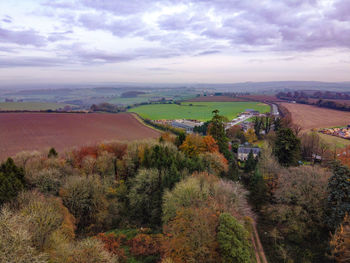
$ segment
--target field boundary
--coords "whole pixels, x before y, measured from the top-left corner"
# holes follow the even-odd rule
[[[145,126],[154,130],[161,133],[165,131],[163,131],[161,130],[156,127],[151,125],[147,123],[146,123],[145,119],[142,118],[138,113],[132,112],[126,112],[130,114],[137,120],[142,124]]]

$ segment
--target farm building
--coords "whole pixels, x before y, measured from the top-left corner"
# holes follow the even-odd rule
[[[200,126],[204,123],[201,122],[198,122],[186,120],[174,120],[171,124],[173,127],[178,128],[185,129],[187,133],[193,133],[193,131],[194,127],[199,126]]]
[[[246,109],[244,113],[245,114],[255,115],[259,115],[261,113],[259,111],[252,109]]]
[[[249,153],[252,151],[253,153],[254,158],[256,158],[259,154],[260,152],[260,148],[257,147],[241,146],[238,149],[238,160],[243,161],[247,160],[248,158]]]

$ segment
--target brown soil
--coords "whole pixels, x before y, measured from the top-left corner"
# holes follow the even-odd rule
[[[0,113],[0,160],[13,155],[21,151],[44,150],[53,147],[60,152],[73,147],[94,144],[104,141],[113,140],[118,140],[125,141],[148,138],[155,138],[159,136],[158,132],[142,124],[131,114],[126,113],[118,114],[100,114],[96,113],[88,114],[60,113]]]
[[[303,130],[323,128],[338,126],[344,126],[350,124],[350,112],[341,111],[302,104],[284,103],[280,104],[285,107],[291,114],[292,119],[294,123],[302,127]]]

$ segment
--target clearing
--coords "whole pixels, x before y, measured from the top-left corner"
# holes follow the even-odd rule
[[[186,119],[192,119],[202,121],[206,121],[212,119],[212,111],[216,109],[219,110],[220,114],[226,117],[230,120],[236,117],[239,113],[243,112],[247,109],[253,109],[258,111],[262,113],[270,112],[270,106],[259,102],[183,102],[179,105],[175,104],[154,104],[144,105],[132,108],[128,111],[138,113],[141,117],[153,120],[163,120]]]
[[[77,113],[0,113],[0,160],[13,155],[21,151],[45,150],[53,146],[57,151],[62,152],[67,149],[77,146],[89,145],[110,140],[132,140],[158,137],[160,133],[144,125],[131,114],[126,113],[120,114],[101,114],[95,113],[91,114]]]

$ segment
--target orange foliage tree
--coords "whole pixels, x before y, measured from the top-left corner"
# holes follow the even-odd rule
[[[132,239],[128,241],[128,245],[130,246],[130,252],[135,256],[146,256],[160,254],[161,252],[161,246],[162,236],[161,234],[155,235],[149,235],[141,233],[137,235]]]
[[[350,145],[348,146],[344,149],[339,151],[338,159],[339,159],[342,164],[347,166],[350,167]]]
[[[181,150],[185,153],[190,156],[194,156],[202,153],[209,152],[218,152],[219,148],[216,142],[212,136],[207,136],[203,137],[198,134],[191,134],[186,137],[186,138],[182,145],[180,146],[180,150]]]
[[[215,140],[212,136],[208,135],[209,136],[204,136],[203,139],[204,151],[207,152],[213,153],[214,152],[219,152],[219,148]]]
[[[218,215],[215,210],[214,210],[209,207],[205,207],[199,208],[191,207],[189,208],[182,208],[178,210],[175,218],[168,223],[164,228],[164,232],[166,237],[163,243],[164,253],[164,258],[171,258],[176,263],[198,262],[207,263],[221,262],[218,250],[218,244],[216,240],[216,230],[218,226]]]
[[[337,262],[349,262],[350,260],[350,216],[346,215],[343,222],[332,237],[330,243],[332,250],[332,254]]]
[[[124,235],[118,235],[118,237],[111,233],[110,234],[100,233],[95,237],[102,242],[104,246],[104,249],[113,254],[118,256],[118,258],[121,262],[125,262],[126,258],[124,250],[121,246],[125,244],[126,236]]]

